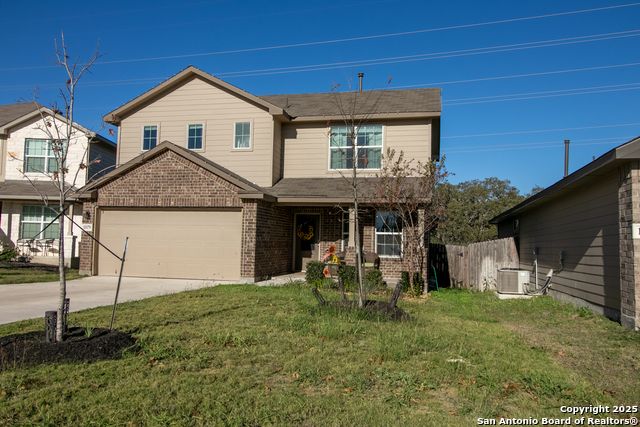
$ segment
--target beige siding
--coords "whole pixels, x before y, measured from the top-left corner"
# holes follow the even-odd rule
[[[619,285],[620,279],[618,201],[618,175],[617,171],[586,186],[528,213],[524,214],[520,217],[520,251],[521,267],[533,270],[535,246],[539,249],[538,260],[539,266],[538,281],[539,287],[543,284],[549,269],[559,270],[560,251],[564,252],[564,270],[554,277],[552,290],[585,300],[589,303],[620,311],[620,298]]]
[[[312,123],[287,123],[282,125],[282,136],[284,148],[284,178],[299,178],[339,176],[339,172],[329,170],[329,130],[331,125],[324,121]],[[392,148],[398,151],[403,150],[407,159],[415,159],[423,161],[431,160],[431,119],[425,119],[414,120],[388,120],[382,123],[373,121],[369,124],[383,124],[383,154],[387,148]],[[371,175],[375,174],[376,170],[368,170]],[[337,121],[334,125],[340,125]]]
[[[195,151],[205,157],[260,185],[267,186],[272,185],[273,167],[272,163],[273,141],[273,118],[267,111],[204,81],[194,78],[178,88],[160,97],[122,120],[120,131],[119,163],[123,164],[140,154],[142,142],[142,128],[146,125],[158,125],[158,142],[167,141],[186,147],[187,139],[187,125],[204,123],[204,146],[202,151]],[[233,150],[234,122],[247,121],[252,123],[251,150]]]
[[[431,119],[423,119],[420,120],[387,121],[384,144],[384,151],[388,148],[394,149],[398,152],[403,150],[406,159],[415,159],[423,162],[431,160]]]

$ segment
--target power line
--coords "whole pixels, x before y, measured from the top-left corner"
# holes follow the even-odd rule
[[[564,147],[564,140],[562,141],[557,140],[554,141],[507,144],[474,146],[452,147],[448,147],[447,151],[454,150],[462,150],[484,148],[494,148],[498,149],[507,148],[540,148],[561,146]],[[626,142],[636,137],[634,135],[629,137],[602,138],[582,139],[571,139],[571,145],[591,145]],[[575,144],[578,142],[588,142],[591,144]],[[592,141],[601,141],[596,143]]]
[[[427,33],[441,31],[484,26],[507,23],[561,16],[629,7],[640,5],[640,3],[629,3],[629,4],[610,6],[549,14],[484,22],[480,23],[466,24],[428,29],[382,34],[329,40],[262,47],[202,53],[166,56],[160,57],[127,59],[110,61],[105,61],[95,64],[99,65],[138,62],[149,61],[218,55],[234,53],[243,53],[270,50],[322,45],[375,39]],[[37,67],[25,67],[2,69],[0,71],[11,71],[31,69],[50,68],[53,66],[41,66]]]
[[[217,76],[232,77],[241,77],[311,71],[317,71],[357,65],[367,66],[416,61],[457,57],[529,49],[606,40],[618,38],[640,36],[640,30],[629,31],[568,38],[489,47],[478,48],[445,52],[410,55],[404,56],[341,62],[277,68],[220,73],[216,73]],[[412,85],[412,87],[423,85]],[[401,86],[400,88],[410,86]]]
[[[599,90],[592,90],[576,91],[579,89],[566,89],[562,91],[575,91],[571,93],[561,93],[541,95],[537,95],[514,97],[518,95],[497,95],[496,97],[503,97],[503,99],[490,99],[481,100],[465,102],[459,102],[443,101],[443,105],[450,106],[466,105],[473,104],[498,102],[545,98],[567,96],[600,93],[620,91],[635,90],[640,89],[640,82],[634,84],[639,86],[634,87],[605,89]],[[562,92],[560,91],[553,91],[556,92]],[[504,98],[506,97],[512,97],[510,98]],[[490,98],[494,97],[486,97]]]
[[[519,134],[540,133],[547,132],[564,131],[577,130],[594,129],[605,128],[620,127],[633,126],[640,126],[640,123],[630,123],[628,124],[606,125],[583,127],[564,128],[554,129],[523,131],[497,133],[483,134],[467,135],[445,136],[441,136],[441,139],[462,138],[478,137],[491,136],[514,135]]]
[[[524,150],[530,149],[553,148],[558,148],[562,146],[558,144],[541,146],[531,147],[523,147],[501,148],[475,149],[471,150],[461,151],[456,151],[450,153],[453,154],[458,154],[478,152],[501,151]],[[599,145],[603,145],[620,144],[620,141],[612,141],[608,142],[591,143],[577,144],[570,144],[573,146],[582,146]],[[442,154],[446,154],[444,150]]]

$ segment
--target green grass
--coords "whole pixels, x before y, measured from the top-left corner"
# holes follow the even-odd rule
[[[501,301],[491,294],[444,290],[425,300],[404,300],[399,303],[414,319],[400,324],[371,313],[318,307],[308,287],[292,285],[279,288],[247,286],[220,286],[118,305],[116,326],[139,337],[140,351],[128,352],[123,360],[7,369],[0,373],[0,425],[69,426],[325,426],[478,425],[477,418],[568,418],[560,406],[639,404],[640,334],[622,329],[618,324],[546,298]],[[71,326],[94,325],[107,328],[112,313],[108,307],[71,314]],[[0,326],[0,336],[42,329],[41,318]],[[339,299],[338,293],[324,292],[327,299]]]
[[[29,283],[48,282],[52,282],[59,281],[59,275],[58,271],[49,271],[35,270],[27,268],[10,268],[0,267],[0,285]],[[84,277],[79,274],[77,269],[67,270],[66,276],[67,280],[72,280]]]

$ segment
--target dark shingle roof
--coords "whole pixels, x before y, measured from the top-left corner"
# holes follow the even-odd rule
[[[19,118],[36,110],[37,109],[35,103],[17,103],[19,104],[0,105],[0,126],[3,126]]]
[[[59,191],[51,180],[34,180],[32,183],[26,180],[7,180],[4,182],[0,183],[0,200],[4,199],[5,200],[40,200],[41,196],[45,196],[52,200],[59,200]],[[65,187],[70,188],[71,184],[67,183]]]
[[[356,113],[367,114],[373,111],[377,114],[394,113],[416,113],[441,112],[441,105],[440,88],[395,90],[333,93],[323,93],[280,95],[270,95],[258,96],[263,100],[282,108],[292,117],[327,116],[336,116],[343,115],[339,104],[343,106],[342,110],[349,110],[350,104],[355,105]]]

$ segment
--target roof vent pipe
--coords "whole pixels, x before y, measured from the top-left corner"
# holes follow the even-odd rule
[[[567,177],[568,175],[569,163],[569,146],[570,140],[566,140],[564,141],[565,145],[565,158],[564,173],[564,177]]]
[[[359,84],[359,91],[362,91],[362,86],[364,73],[360,72],[359,74],[358,72]]]

